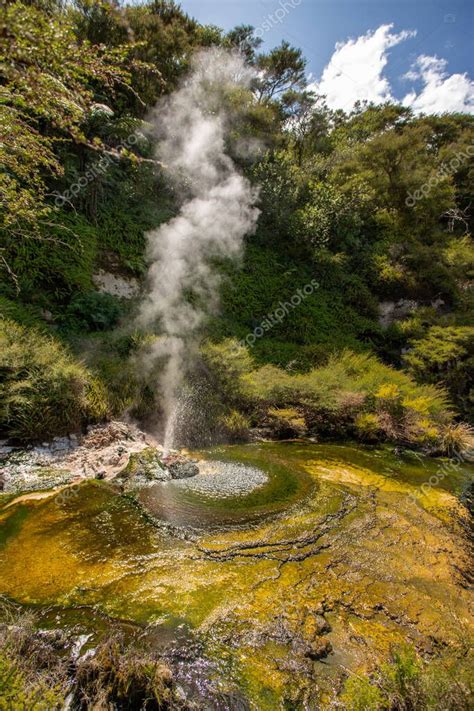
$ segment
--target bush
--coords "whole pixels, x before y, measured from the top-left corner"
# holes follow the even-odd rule
[[[450,423],[442,430],[441,437],[441,450],[450,456],[467,454],[470,460],[474,455],[474,428],[468,424],[462,423]]]
[[[227,414],[221,416],[218,420],[218,425],[222,435],[226,441],[239,442],[247,440],[249,435],[250,421],[246,416],[234,409]]]
[[[267,412],[269,419],[269,423],[275,436],[282,438],[300,437],[305,435],[307,431],[305,418],[303,413],[295,408],[269,408]]]
[[[172,678],[171,671],[157,658],[144,651],[132,649],[125,644],[122,636],[117,634],[105,639],[96,649],[95,654],[79,661],[76,676],[76,700],[80,709],[107,709],[111,708],[130,709],[140,709],[144,711],[156,711],[167,708],[177,708],[173,702]]]
[[[415,378],[421,382],[432,383],[443,383],[450,393],[454,401],[464,415],[472,413],[473,404],[472,385],[474,373],[474,327],[450,327],[432,326],[424,337],[411,341],[411,349],[404,357],[404,361]]]
[[[304,373],[292,373],[272,365],[258,367],[245,348],[230,339],[219,344],[207,345],[203,352],[206,364],[218,383],[224,400],[229,402],[233,407],[244,411],[258,421],[265,421],[270,413],[297,411],[316,434],[341,437],[354,435],[363,439],[399,442],[433,451],[443,450],[443,434],[451,424],[452,418],[446,393],[433,385],[418,385],[409,375],[381,363],[373,355],[345,352],[337,356],[331,356],[326,364]]]
[[[24,441],[32,441],[57,435],[64,435],[78,430],[89,422],[98,422],[109,414],[106,394],[102,385],[81,363],[74,359],[60,342],[32,328],[28,329],[9,320],[0,320],[0,429],[4,436],[11,437]]]
[[[66,310],[62,325],[68,330],[83,331],[100,331],[109,330],[116,326],[123,311],[123,307],[117,298],[107,293],[103,293],[94,291],[84,293],[80,293],[73,297]]]

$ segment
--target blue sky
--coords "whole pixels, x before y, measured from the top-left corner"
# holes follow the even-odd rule
[[[238,24],[250,24],[258,28],[267,49],[277,44],[284,38],[302,49],[308,61],[308,70],[316,84],[329,98],[328,102],[336,107],[345,103],[350,107],[356,98],[379,100],[389,98],[403,101],[419,110],[464,110],[474,113],[474,84],[468,79],[474,76],[473,50],[474,46],[474,0],[182,0],[182,8],[201,22],[213,24],[229,29]],[[335,55],[335,43],[346,43]],[[281,7],[286,4],[286,11],[283,17]],[[279,7],[280,22],[276,15]]]

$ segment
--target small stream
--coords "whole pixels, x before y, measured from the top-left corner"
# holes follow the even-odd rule
[[[363,670],[384,657],[392,644],[409,640],[429,654],[437,645],[454,644],[461,624],[471,627],[469,608],[472,599],[464,572],[469,570],[466,527],[469,515],[458,499],[473,480],[473,467],[461,465],[442,475],[444,461],[425,459],[414,454],[353,446],[285,442],[216,447],[192,455],[207,462],[196,479],[160,482],[126,493],[111,481],[88,480],[68,490],[42,492],[42,498],[4,497],[0,517],[1,592],[11,601],[38,609],[43,626],[68,628],[72,634],[89,634],[87,645],[93,646],[102,633],[118,625],[132,636],[138,632],[170,659],[184,694],[215,708],[273,709],[302,706],[314,698],[327,699],[345,669]],[[228,699],[222,707],[216,699]]]

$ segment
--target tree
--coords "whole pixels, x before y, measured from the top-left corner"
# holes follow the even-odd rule
[[[232,48],[238,48],[244,56],[249,64],[254,64],[256,57],[256,51],[264,41],[260,38],[255,36],[253,26],[249,25],[239,25],[227,33],[225,37],[225,43]]]
[[[268,54],[262,54],[257,57],[256,64],[259,75],[255,83],[255,90],[259,101],[268,101],[279,97],[286,92],[293,89],[303,89],[306,83],[305,77],[306,61],[301,50],[290,46],[288,42],[282,41],[281,45],[275,48]]]
[[[58,12],[53,15],[35,7],[16,2],[7,6],[5,13],[5,40],[0,58],[3,89],[3,108],[0,121],[4,138],[0,148],[0,161],[4,167],[0,180],[2,207],[0,227],[3,242],[0,258],[4,267],[11,272],[6,253],[7,245],[26,239],[54,239],[43,235],[42,230],[51,226],[57,211],[48,196],[48,181],[65,173],[60,153],[66,144],[88,147],[99,155],[104,146],[99,137],[89,140],[82,127],[90,116],[98,93],[102,100],[111,100],[118,90],[130,90],[131,75],[127,65],[128,47],[109,48],[90,44],[86,39],[79,45],[70,20],[65,13]]]

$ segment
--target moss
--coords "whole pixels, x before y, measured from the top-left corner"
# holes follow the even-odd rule
[[[88,606],[96,611],[82,617],[92,627],[94,614],[122,619],[165,626],[167,635],[183,624],[194,630],[216,669],[217,679],[240,686],[258,709],[269,711],[284,703],[296,707],[307,692],[313,700],[337,687],[341,665],[362,676],[388,658],[391,648],[411,639],[433,652],[445,646],[455,654],[459,646],[459,620],[468,619],[469,593],[453,580],[453,567],[464,570],[464,533],[456,521],[457,501],[447,489],[458,490],[469,475],[466,466],[432,487],[424,503],[410,496],[436,469],[437,463],[411,455],[395,456],[391,450],[293,442],[215,448],[204,455],[266,468],[280,486],[239,508],[237,501],[229,506],[236,518],[222,523],[217,512],[201,497],[175,505],[165,485],[165,516],[144,517],[139,506],[103,482],[87,482],[72,496],[10,503],[12,513],[20,506],[28,506],[29,514],[4,544],[0,585],[9,596],[30,604],[65,608],[65,619],[74,620],[74,611]],[[319,627],[309,617],[322,614],[332,628],[323,634],[335,651],[326,660],[313,662],[303,653],[308,643],[319,638]],[[262,507],[262,516],[248,523],[251,506]],[[199,517],[201,529],[191,528],[188,510]],[[453,514],[446,525],[435,506]],[[451,698],[450,683],[445,678],[442,698]],[[297,483],[298,491],[285,490],[285,480]],[[304,541],[317,535],[314,545]]]
[[[154,447],[148,447],[140,452],[131,455],[127,464],[118,476],[121,478],[127,478],[139,474],[147,478],[153,479],[157,469],[161,471],[165,470],[161,455]]]
[[[0,516],[1,525],[0,532],[0,549],[5,546],[9,539],[17,535],[21,528],[30,511],[29,507],[25,505],[21,505],[7,513],[2,513]]]

